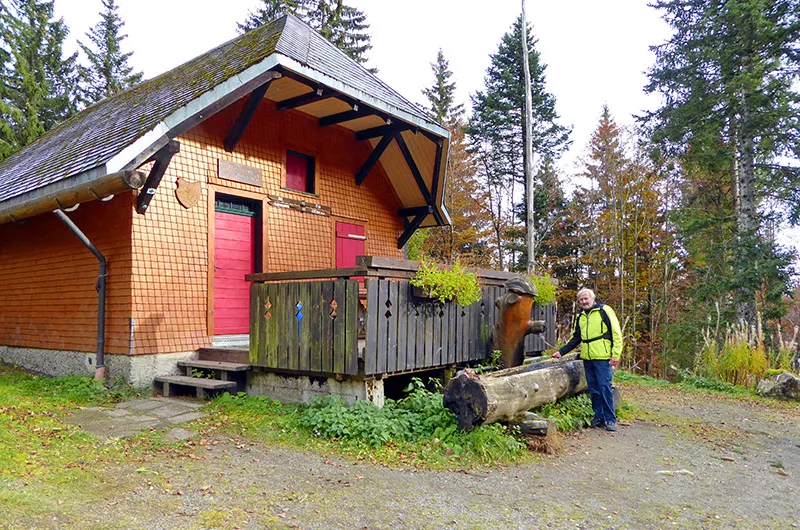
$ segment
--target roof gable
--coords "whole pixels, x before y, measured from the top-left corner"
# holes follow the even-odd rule
[[[289,15],[238,37],[174,69],[94,105],[54,128],[35,142],[0,163],[0,211],[3,203],[50,186],[59,186],[69,179],[91,173],[90,178],[121,169],[126,164],[140,165],[148,156],[140,156],[157,137],[163,143],[181,133],[176,125],[205,111],[208,103],[221,102],[221,97],[233,93],[232,87],[219,88],[226,81],[239,88],[254,76],[238,81],[236,77],[277,54],[282,55],[303,66],[336,80],[421,121],[435,130],[439,127],[420,110],[293,15]],[[111,159],[121,159],[120,167],[106,167]],[[210,93],[214,93],[199,105],[192,104]],[[178,116],[168,124],[163,123],[169,116]],[[215,109],[220,111],[230,100]]]

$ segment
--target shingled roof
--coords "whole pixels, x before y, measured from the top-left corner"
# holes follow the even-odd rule
[[[214,113],[247,94],[263,82],[277,65],[304,76],[310,72],[320,81],[436,136],[447,139],[448,133],[423,112],[294,16],[288,15],[269,24],[240,36],[172,70],[89,107],[51,130],[35,142],[0,163],[0,214],[6,214],[27,203],[63,191],[73,190],[105,175],[138,167],[169,141]]]

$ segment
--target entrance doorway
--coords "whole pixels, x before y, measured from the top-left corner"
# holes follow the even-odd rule
[[[260,202],[225,195],[217,194],[215,202],[214,237],[214,302],[213,307],[214,335],[249,335],[249,321],[250,283],[245,280],[245,275],[260,271],[261,256],[259,251],[261,210]]]

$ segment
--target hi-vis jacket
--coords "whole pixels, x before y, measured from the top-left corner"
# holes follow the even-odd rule
[[[559,353],[563,355],[571,351],[580,344],[581,348],[581,360],[599,360],[620,359],[623,345],[621,329],[617,316],[611,308],[602,304],[597,303],[591,308],[580,312],[576,321],[575,329],[572,337],[566,345],[559,349]]]

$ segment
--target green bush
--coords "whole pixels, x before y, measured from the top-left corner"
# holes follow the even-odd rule
[[[540,304],[542,306],[555,302],[556,296],[556,286],[548,274],[543,276],[527,276],[528,279],[534,284],[537,289],[536,303]]]
[[[496,424],[479,427],[468,433],[459,430],[455,416],[444,407],[441,394],[427,391],[418,379],[410,387],[408,396],[398,401],[388,399],[381,409],[366,401],[358,401],[349,407],[343,399],[333,396],[315,398],[312,403],[299,417],[298,424],[320,437],[356,441],[375,448],[387,444],[400,442],[422,444],[433,444],[456,455],[477,456],[487,462],[516,457],[525,451],[525,445],[507,432],[505,428]]]
[[[414,278],[410,279],[411,285],[421,288],[432,298],[436,298],[443,303],[453,300],[462,306],[468,306],[478,301],[483,297],[477,275],[464,271],[459,262],[454,263],[452,269],[441,269],[434,263],[428,263],[422,261]]]

